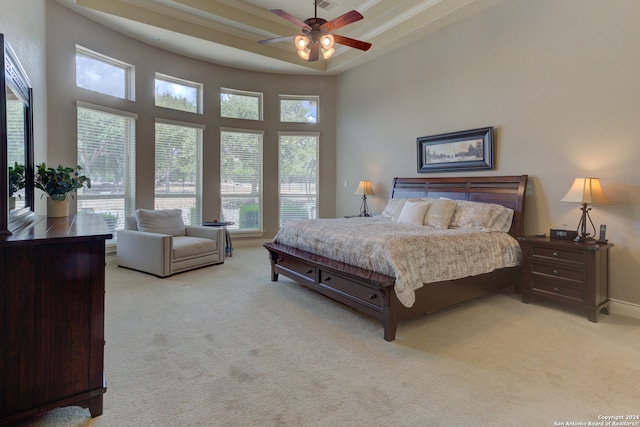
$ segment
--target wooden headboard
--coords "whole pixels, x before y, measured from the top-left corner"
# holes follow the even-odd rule
[[[391,193],[391,198],[445,198],[499,204],[514,210],[514,214],[509,234],[516,238],[524,235],[524,216],[525,194],[528,175],[519,176],[489,176],[467,177],[430,177],[408,178],[394,178]]]

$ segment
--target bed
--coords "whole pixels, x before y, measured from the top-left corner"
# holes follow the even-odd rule
[[[440,310],[512,286],[517,293],[520,287],[520,259],[488,272],[447,280],[426,280],[411,289],[410,297],[406,296],[405,289],[395,289],[405,280],[393,268],[397,267],[398,255],[391,267],[365,264],[358,265],[331,240],[331,233],[325,232],[328,220],[310,220],[318,223],[318,235],[314,240],[331,242],[331,250],[311,249],[302,243],[310,239],[305,236],[299,239],[300,243],[282,244],[291,241],[281,236],[282,228],[273,242],[263,244],[269,253],[271,265],[271,281],[277,281],[280,273],[304,286],[380,321],[384,330],[384,339],[391,342],[395,339],[398,322]],[[448,200],[488,204],[512,210],[512,216],[502,232],[484,234],[515,241],[519,258],[520,254],[517,239],[523,235],[525,194],[528,175],[515,176],[394,178],[392,186],[389,206],[396,202],[417,205],[420,199],[428,198],[433,204]],[[352,226],[371,230],[372,238],[385,241],[390,239],[381,235],[384,226],[380,217],[369,218],[335,219],[335,229],[339,230],[339,224],[352,220]],[[467,257],[464,251],[454,248],[453,253],[457,250],[462,259]],[[440,234],[457,234],[453,231],[439,231]],[[429,260],[422,260],[422,264],[429,264]]]

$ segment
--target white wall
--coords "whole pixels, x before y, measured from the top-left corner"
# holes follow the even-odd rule
[[[393,176],[417,176],[416,137],[491,126],[496,128],[496,166],[494,171],[470,172],[466,175],[528,174],[530,182],[526,204],[526,233],[542,232],[566,224],[576,226],[580,216],[579,206],[560,201],[576,177],[595,176],[600,178],[610,202],[609,206],[593,206],[592,217],[595,224],[608,224],[608,238],[616,245],[612,250],[612,298],[640,305],[640,174],[637,169],[640,162],[640,24],[640,2],[633,0],[504,0],[493,7],[338,77],[337,180],[337,214],[342,215],[357,212],[360,200],[353,193],[359,179],[371,179],[378,196],[369,198],[371,210],[380,212],[385,205]]]
[[[156,117],[204,124],[203,159],[203,219],[219,218],[219,131],[220,127],[264,129],[264,214],[265,238],[271,238],[276,233],[278,224],[277,183],[277,131],[305,131],[320,132],[320,216],[333,216],[335,212],[335,128],[336,76],[309,77],[259,73],[228,68],[180,56],[131,39],[88,20],[53,1],[49,1],[47,14],[49,101],[49,146],[47,161],[51,163],[76,164],[76,100],[105,105],[138,114],[136,126],[136,208],[153,208],[154,182],[154,142]],[[75,51],[77,44],[135,66],[136,101],[129,101],[106,96],[75,87]],[[154,107],[154,80],[156,72],[204,84],[204,114],[200,115]],[[220,118],[220,87],[260,92],[264,93],[264,122]],[[305,95],[320,95],[319,124],[284,124],[279,122],[278,94]]]

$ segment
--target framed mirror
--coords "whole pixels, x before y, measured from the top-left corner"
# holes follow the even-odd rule
[[[34,194],[33,125],[32,90],[30,82],[15,53],[5,38],[3,34],[0,34],[0,43],[3,47],[2,56],[2,68],[3,72],[0,76],[0,170],[4,171],[0,176],[0,187],[2,191],[0,199],[0,234],[11,234],[11,230],[15,230],[30,220],[34,213]]]

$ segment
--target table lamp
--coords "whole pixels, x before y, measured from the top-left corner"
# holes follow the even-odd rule
[[[583,242],[595,240],[596,230],[588,212],[592,209],[587,205],[594,204],[608,204],[608,201],[602,189],[599,178],[586,177],[588,178],[576,178],[572,186],[566,194],[561,200],[565,202],[573,202],[582,204],[582,215],[577,228],[578,236],[577,240]],[[593,235],[587,232],[587,218],[593,228]]]
[[[371,216],[368,211],[366,199],[366,195],[375,195],[374,191],[369,180],[360,180],[358,187],[354,194],[358,195],[362,195],[362,204],[360,210],[360,214],[359,216],[363,217],[367,217]]]

